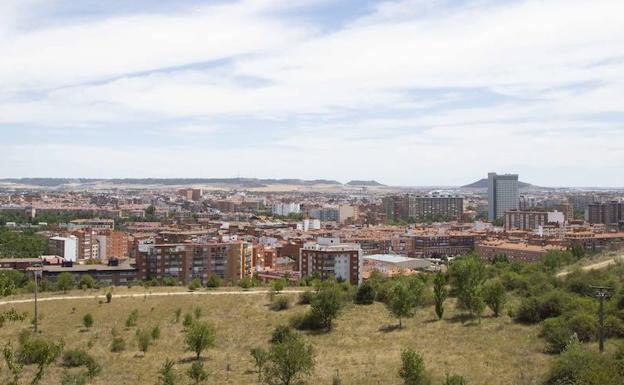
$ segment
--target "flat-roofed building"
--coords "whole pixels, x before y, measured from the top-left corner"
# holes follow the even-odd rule
[[[363,265],[363,255],[361,247],[357,244],[347,243],[341,243],[339,238],[327,238],[321,237],[315,242],[311,242],[305,243],[300,251],[299,269],[302,276],[309,276],[317,274],[323,279],[327,279],[331,277],[348,281],[353,284],[358,284],[362,281]]]
[[[480,256],[483,260],[490,261],[499,256],[504,256],[511,261],[519,261],[535,263],[540,262],[545,254],[549,251],[563,251],[567,249],[563,246],[549,245],[538,245],[521,242],[513,242],[502,240],[486,240],[477,242],[475,249],[476,254]]]
[[[495,173],[488,173],[488,219],[492,221],[503,217],[506,212],[510,210],[517,210],[519,207],[519,199],[518,174],[509,174],[499,175]]]

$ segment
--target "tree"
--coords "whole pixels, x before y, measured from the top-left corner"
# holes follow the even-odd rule
[[[206,322],[202,322],[196,321],[186,332],[185,341],[189,350],[195,352],[198,361],[203,350],[215,346],[216,334],[214,327],[210,324]]]
[[[198,385],[207,380],[208,378],[208,372],[204,368],[204,364],[196,360],[187,371],[187,374],[192,381],[193,381],[194,385]]]
[[[505,288],[500,280],[496,280],[486,284],[484,287],[483,292],[484,301],[492,311],[497,318],[501,313],[507,301],[507,296]]]
[[[81,275],[78,286],[82,289],[91,289],[95,287],[96,286],[96,282],[94,278],[90,275],[86,274],[82,276]]]
[[[134,309],[129,315],[126,320],[126,322],[125,324],[127,328],[136,326],[138,319],[139,315],[138,310]]]
[[[10,372],[8,381],[6,385],[19,385],[20,379],[23,369],[24,365],[16,358],[12,346],[10,342],[5,344],[3,351],[3,355],[6,365]]]
[[[272,345],[269,351],[269,358],[265,372],[265,381],[270,385],[274,384],[281,385],[292,385],[299,382],[303,376],[310,374],[315,365],[315,354],[311,345],[306,345],[300,335],[294,333],[281,342]]]
[[[423,357],[419,354],[412,350],[408,349],[401,353],[402,365],[398,375],[403,379],[405,385],[429,385],[431,382],[429,377],[426,372]]]
[[[158,385],[175,385],[176,381],[176,377],[175,375],[174,368],[175,362],[170,359],[166,359],[165,361],[158,371]]]
[[[368,305],[373,303],[376,297],[376,292],[374,287],[372,283],[368,281],[364,281],[358,288],[355,298],[355,302],[358,304]]]
[[[313,317],[316,317],[320,321],[322,326],[328,331],[331,331],[332,327],[332,322],[339,314],[342,308],[341,294],[335,286],[334,284],[321,289],[314,298],[311,303],[311,310]]]
[[[112,292],[108,291],[106,295],[106,301],[107,303],[111,303],[112,299]]]
[[[31,382],[31,385],[38,385],[44,374],[44,370],[58,358],[63,349],[63,342],[56,343],[41,336],[31,335],[26,335],[21,338],[21,346],[18,355],[21,364],[34,364],[38,367]]]
[[[160,327],[157,325],[152,328],[151,333],[152,340],[156,340],[160,338],[161,330],[160,332]]]
[[[152,339],[151,334],[148,330],[143,329],[139,329],[136,331],[136,335],[137,343],[138,347],[141,352],[146,353],[152,343]]]
[[[476,316],[480,317],[485,305],[482,294],[482,289],[483,283],[486,277],[485,267],[478,257],[474,256],[467,256],[453,263],[450,268],[451,283],[457,295],[458,303],[470,312],[472,317]]]
[[[397,281],[389,290],[387,299],[387,306],[394,316],[395,314],[399,321],[399,328],[402,328],[402,318],[413,316],[414,298],[414,294],[403,281]]]
[[[260,347],[250,349],[250,353],[254,361],[254,363],[258,371],[258,381],[262,381],[261,380],[263,369],[265,365],[269,358],[269,353],[264,349]]]
[[[94,322],[94,320],[93,316],[89,313],[88,313],[84,315],[83,320],[83,325],[88,329],[92,327]]]
[[[444,303],[448,295],[448,291],[446,287],[446,279],[444,275],[440,272],[435,275],[434,281],[434,289],[435,311],[437,316],[440,321],[443,317],[444,311]]]
[[[57,287],[65,293],[69,290],[73,288],[75,284],[74,278],[72,274],[68,272],[63,272],[58,276],[57,281]]]
[[[270,286],[272,291],[274,294],[278,294],[283,290],[285,285],[283,279],[279,279],[271,282]]]

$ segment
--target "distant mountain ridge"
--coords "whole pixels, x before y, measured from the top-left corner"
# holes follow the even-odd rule
[[[488,188],[488,180],[487,178],[483,178],[473,183],[466,185],[460,187],[464,188]],[[518,184],[519,188],[524,188],[535,187],[534,185],[527,183],[519,181]]]
[[[380,186],[386,186],[374,180],[367,180],[369,181],[363,180],[353,180],[348,182],[347,181],[346,185],[351,186],[365,186],[369,187]]]
[[[235,185],[245,187],[264,187],[270,185],[299,185],[303,186],[324,184],[329,185],[343,185],[339,182],[334,180],[326,180],[322,179],[314,180],[290,179],[268,179],[246,178],[137,178],[115,179],[67,178],[7,178],[0,179],[0,183],[12,183],[43,187],[59,187],[64,185],[81,184],[109,183],[123,185],[162,185],[167,186],[182,185],[205,184],[220,184]]]

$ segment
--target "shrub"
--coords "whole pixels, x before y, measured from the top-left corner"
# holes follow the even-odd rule
[[[86,351],[79,349],[70,349],[72,350],[67,350],[63,353],[62,358],[62,365],[69,368],[78,367],[86,365],[87,361],[91,360],[92,358]]]
[[[160,338],[161,330],[160,332],[160,328],[157,324],[156,327],[155,325],[151,331],[151,336],[153,340],[156,340]]]
[[[239,282],[239,285],[243,290],[247,290],[254,286],[251,278],[247,277],[243,277]]]
[[[189,290],[194,291],[200,288],[201,287],[201,283],[199,279],[198,278],[194,278],[189,284],[188,286]]]
[[[126,327],[132,327],[136,326],[138,319],[139,315],[138,310],[137,311],[136,309],[131,312],[126,320],[126,324],[125,322]]]
[[[289,297],[285,297],[281,296],[276,298],[272,301],[271,305],[271,309],[275,311],[279,311],[289,309],[290,307],[290,302],[291,302]]]
[[[106,303],[111,303],[112,299],[112,292],[108,291],[110,292],[107,292],[106,297]]]
[[[146,353],[152,343],[151,333],[146,330],[142,329],[138,329],[136,332],[136,338],[138,347],[141,352]]]
[[[542,325],[542,335],[545,339],[547,343],[546,351],[552,353],[560,353],[566,346],[574,333],[571,331],[563,317],[557,317],[553,318],[550,318],[544,321]]]
[[[368,305],[373,303],[377,294],[371,282],[365,281],[358,287],[355,297],[355,303],[363,305]]]
[[[431,383],[430,379],[425,370],[424,361],[421,355],[409,349],[402,352],[401,357],[402,365],[398,375],[403,379],[405,385],[428,385]]]
[[[306,313],[293,316],[291,319],[290,323],[295,329],[302,330],[319,330],[323,328],[323,325],[321,321],[316,315],[311,312],[306,312]]]
[[[88,329],[92,327],[94,322],[93,316],[89,313],[87,313],[83,318],[83,325]]]
[[[270,342],[275,344],[276,343],[280,343],[284,341],[291,336],[294,335],[294,332],[291,327],[290,327],[286,325],[278,325],[273,332],[272,335]]]
[[[177,286],[178,284],[178,282],[176,278],[174,277],[166,277],[164,281],[164,285],[167,286],[171,287],[172,286]]]
[[[66,370],[62,374],[60,380],[60,385],[86,385],[88,380],[88,376],[83,372],[73,373]]]
[[[314,297],[314,293],[312,291],[308,290],[307,290],[299,294],[299,296],[298,303],[302,305],[310,304],[312,301]]]
[[[607,337],[616,337],[620,338],[624,337],[624,321],[612,315],[605,316],[605,333]]]
[[[597,321],[594,316],[584,313],[578,313],[573,315],[569,318],[567,322],[568,326],[572,332],[576,333],[579,340],[583,342],[587,342],[592,340],[596,338],[597,332]]]
[[[215,329],[211,324],[204,322],[200,322],[196,322],[186,331],[185,342],[189,350],[193,351],[196,355],[196,359],[199,359],[202,351],[215,345],[216,335]]]
[[[190,313],[186,313],[183,320],[183,326],[186,328],[190,327],[193,323],[194,321],[193,317]]]
[[[572,299],[571,295],[568,294],[559,290],[553,290],[543,295],[535,297],[531,297],[523,299],[516,312],[516,320],[526,323],[537,323],[545,319],[558,316],[564,313],[565,310],[571,307]]]
[[[214,274],[210,276],[207,281],[206,286],[210,288],[216,288],[221,286],[222,284],[222,279],[218,276]]]
[[[120,352],[125,350],[126,348],[125,340],[122,337],[118,336],[114,336],[111,345],[111,352]]]
[[[87,274],[81,277],[78,284],[81,289],[85,289],[87,288],[91,289],[96,287],[96,281],[91,275]]]

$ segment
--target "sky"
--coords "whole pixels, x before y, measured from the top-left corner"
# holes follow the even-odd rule
[[[624,187],[624,0],[510,0],[399,0],[395,1],[261,0],[221,1],[175,0],[1,0],[0,5],[0,177],[190,177],[234,177],[371,180],[398,186],[463,185],[486,176],[489,171],[520,174],[520,180],[543,186]]]

